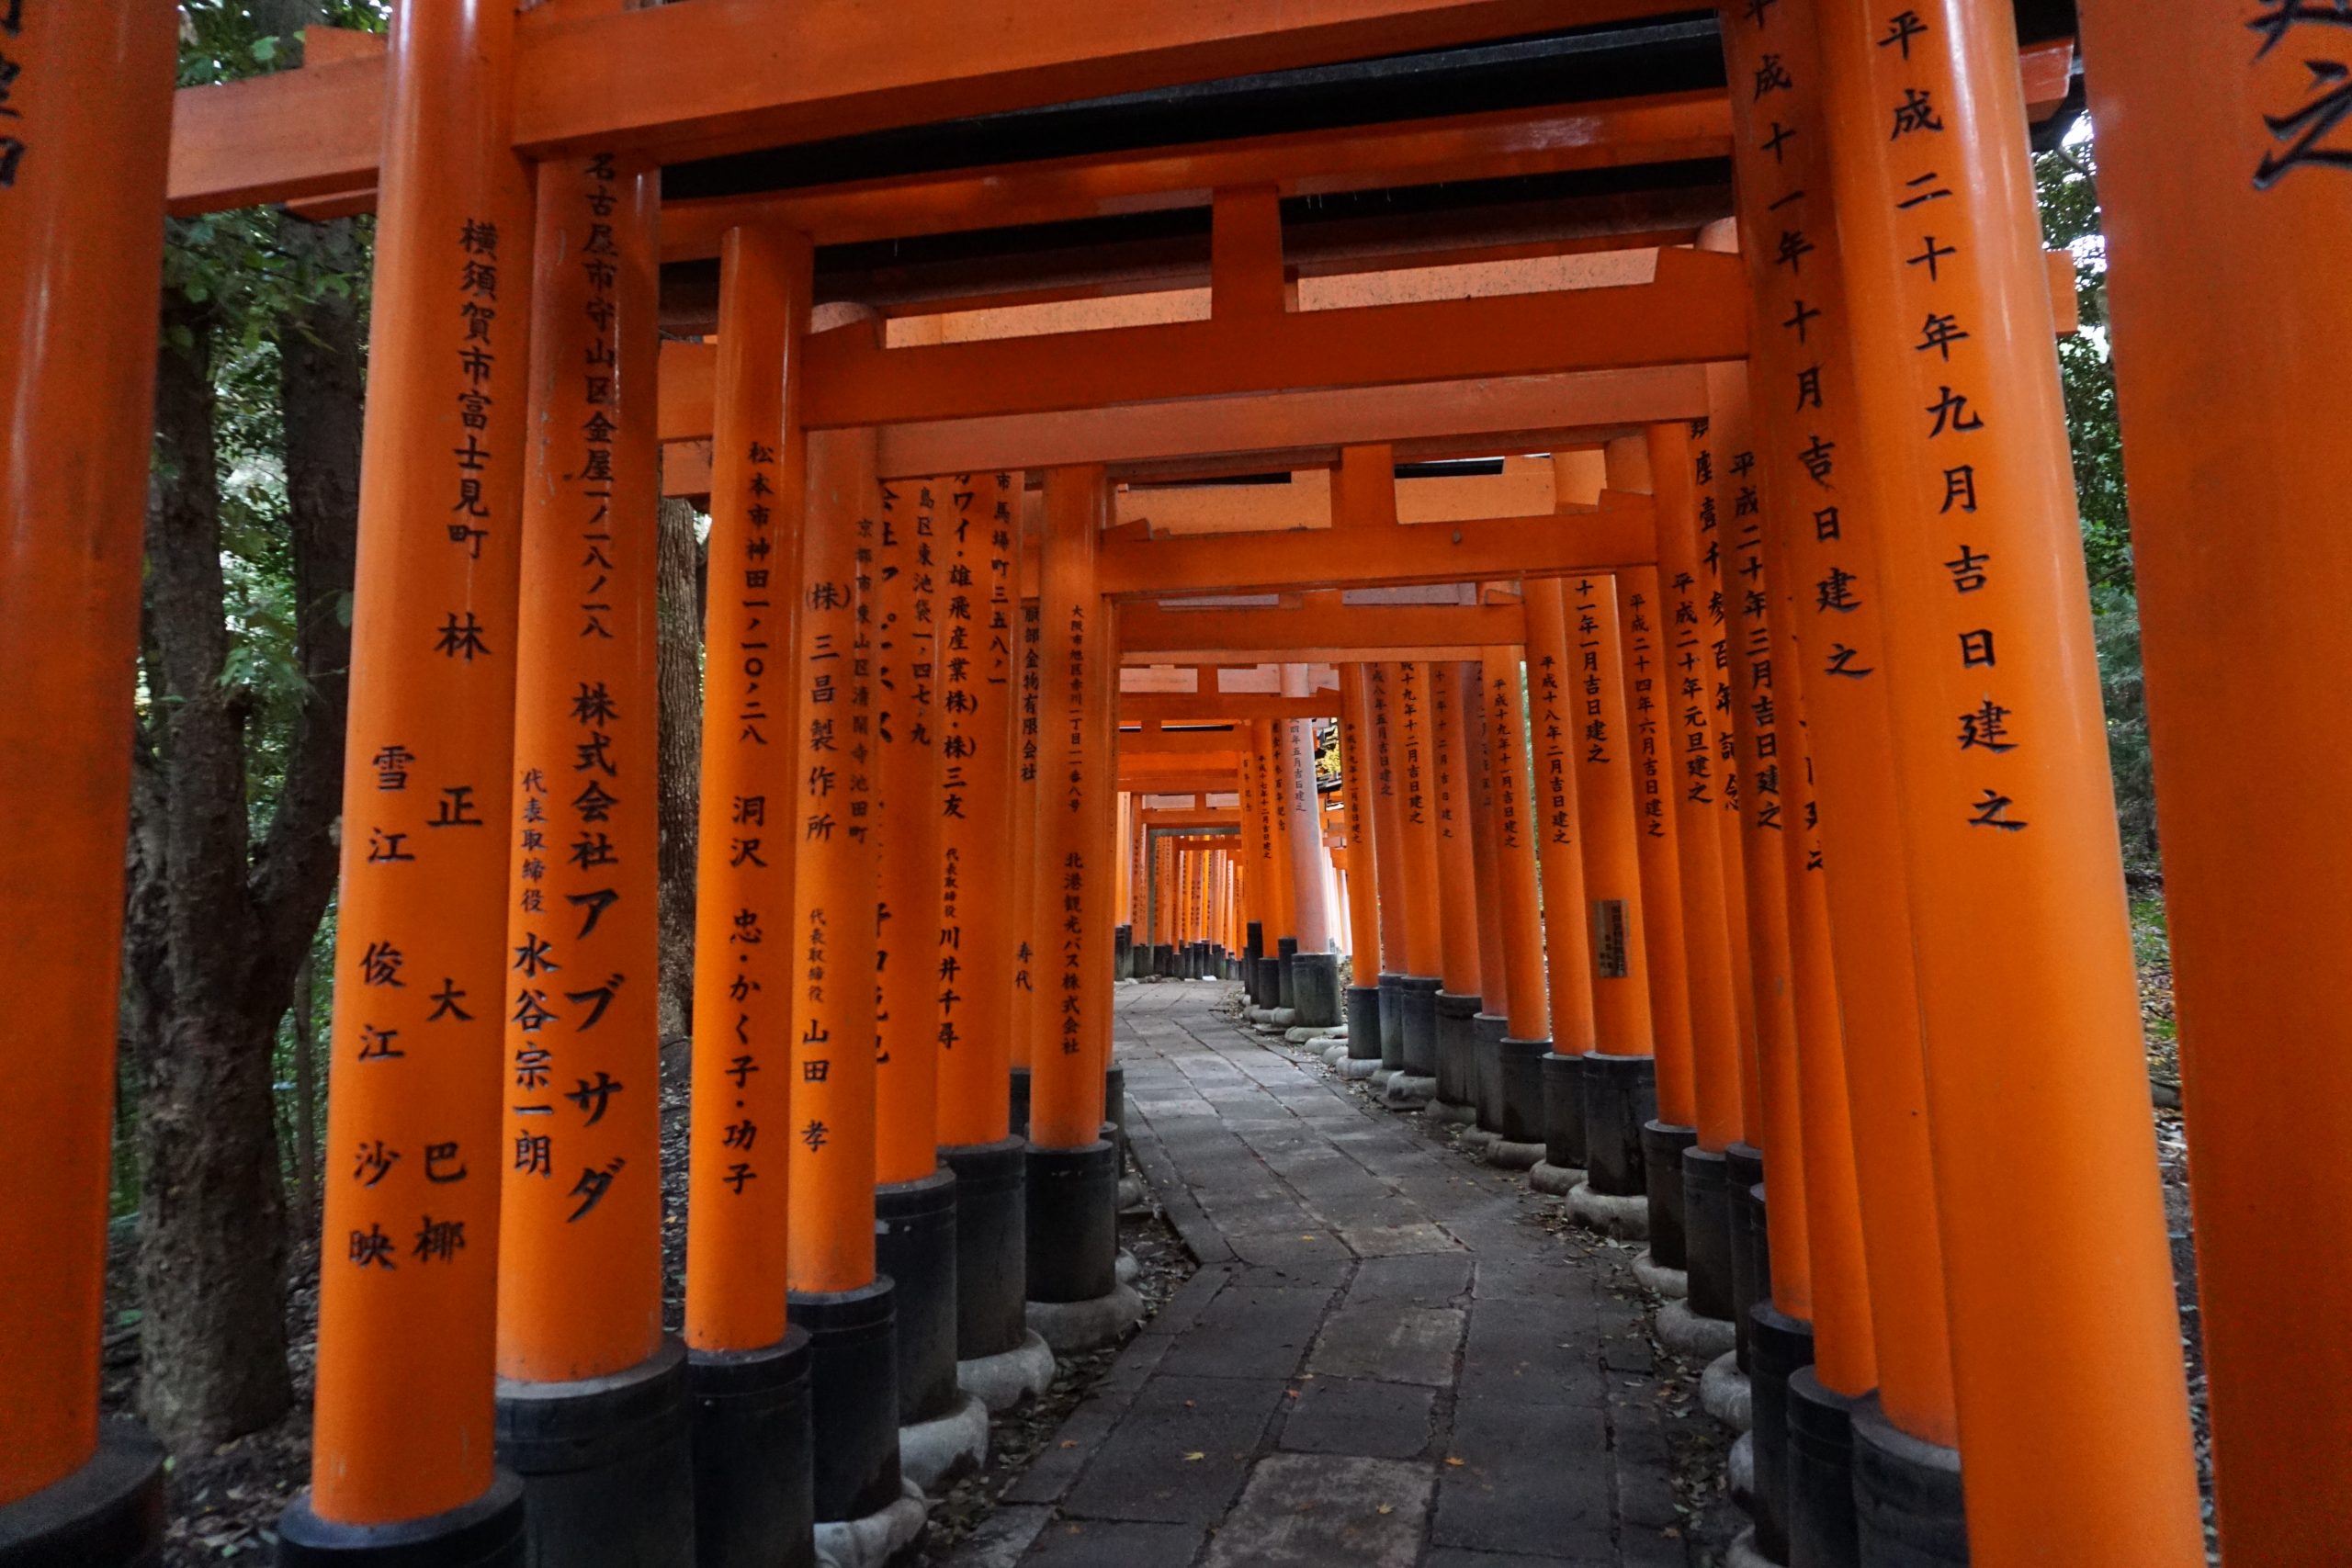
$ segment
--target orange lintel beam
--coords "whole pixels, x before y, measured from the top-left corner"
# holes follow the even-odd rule
[[[1196,807],[1146,808],[1139,815],[1145,829],[1165,829],[1238,827],[1239,812],[1236,807]]]
[[[1184,794],[1222,793],[1237,790],[1238,786],[1238,769],[1133,773],[1123,764],[1118,774],[1120,790],[1141,794]]]
[[[880,463],[885,478],[1101,462],[1119,476],[1204,460],[1286,468],[1332,464],[1344,446],[1391,442],[1399,459],[1462,455],[1462,448],[1551,450],[1569,433],[1614,431],[1703,417],[1708,410],[1703,369],[1678,367],[1295,392],[888,426],[880,432]],[[712,344],[665,343],[660,392],[667,494],[707,492],[711,411]]]
[[[1746,356],[1747,309],[1744,263],[1737,256],[1670,248],[1659,253],[1655,281],[1639,285],[1320,310],[1235,321],[1200,321],[967,343],[884,348],[878,324],[811,337],[804,419],[810,429],[1070,411],[1105,405],[1306,389],[1701,364]]]
[[[1121,759],[1183,758],[1188,760],[1238,758],[1250,740],[1247,731],[1232,728],[1208,728],[1193,730],[1137,728],[1119,729],[1117,739]]]
[[[1251,660],[1340,662],[1407,657],[1395,650],[1517,644],[1524,641],[1524,616],[1517,605],[1311,604],[1296,608],[1170,608],[1149,603],[1130,603],[1120,607],[1118,628],[1123,661],[1130,664],[1191,660],[1232,658],[1238,649]],[[1345,650],[1338,660],[1329,659],[1323,649]]]
[[[1280,720],[1338,717],[1340,706],[1338,691],[1329,689],[1301,697],[1286,697],[1262,693],[1208,693],[1122,692],[1117,711],[1121,721],[1171,723],[1200,722],[1244,722],[1254,719]]]
[[[664,260],[712,257],[726,229],[741,224],[771,224],[808,232],[821,245],[1204,207],[1216,189],[1270,185],[1283,197],[1319,196],[1387,187],[1729,156],[1730,119],[1727,99],[1719,92],[1694,91],[1577,105],[1549,105],[1386,125],[1341,128],[918,175],[781,192],[681,201],[662,209]]]
[[[1399,524],[1350,531],[1344,541],[1323,528],[1250,534],[1245,547],[1230,535],[1148,539],[1122,527],[1106,539],[1098,558],[1098,582],[1113,595],[1232,592],[1264,592],[1501,580],[1616,570],[1656,561],[1654,513],[1648,498],[1608,491],[1600,511],[1442,524]]]
[[[666,163],[1235,75],[1396,53],[1685,10],[1689,0],[1297,0],[1273,11],[1207,0],[913,0],[880,7],[852,0],[704,0],[601,16],[549,7],[518,17],[514,113],[515,147],[533,157],[604,151],[649,152]],[[220,85],[181,89],[175,103],[169,192],[179,214],[366,189],[375,184],[381,144],[385,62],[357,58]]]

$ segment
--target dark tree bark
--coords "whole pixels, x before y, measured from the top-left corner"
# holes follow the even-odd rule
[[[279,333],[299,661],[307,683],[288,746],[279,804],[258,843],[249,842],[245,740],[250,694],[222,680],[228,656],[210,355],[211,310],[167,290],[157,393],[157,471],[149,516],[146,623],[156,746],[141,762],[142,811],[134,835],[134,899],[160,906],[160,919],[132,936],[126,957],[146,970],[130,986],[148,1039],[131,1054],[145,1066],[140,1100],[142,1414],[161,1438],[187,1450],[270,1425],[291,1405],[283,1308],[288,1228],[272,1089],[274,1037],[334,879],[349,638],[345,619],[355,557],[361,403],[361,320],[351,299],[322,291],[288,313]],[[359,257],[348,223],[310,226],[284,219],[281,243],[322,269],[353,270]],[[148,860],[147,839],[161,842],[160,867]]]
[[[698,547],[694,508],[683,499],[664,498],[659,507],[658,567],[659,794],[661,993],[658,1029],[664,1040],[691,1032],[701,728],[701,633],[697,583]]]

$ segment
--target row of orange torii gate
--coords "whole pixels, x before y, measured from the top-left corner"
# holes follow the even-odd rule
[[[10,1132],[0,1141],[0,1559],[154,1561],[158,1456],[96,1399],[131,700],[160,215],[282,199],[379,215],[342,875],[312,1485],[286,1515],[281,1561],[598,1561],[621,1537],[707,1562],[807,1559],[810,1517],[843,1535],[921,1504],[902,1494],[900,1457],[968,1419],[955,1367],[978,1362],[1018,1392],[1041,1323],[1069,1344],[1130,1311],[1116,1277],[1116,1125],[1104,1124],[1118,894],[1153,825],[1179,829],[1172,867],[1219,867],[1218,926],[1169,934],[1261,947],[1309,930],[1319,874],[1284,889],[1270,780],[1305,776],[1295,730],[1261,763],[1254,736],[1233,853],[1203,849],[1207,823],[1155,822],[1139,773],[1121,842],[1120,724],[1341,720],[1351,996],[1396,1080],[1580,1158],[1586,1209],[1711,1247],[1696,1221],[1752,1148],[1769,1161],[1770,1292],[1750,1366],[1810,1325],[1807,1455],[1843,1437],[1867,1561],[2186,1564],[2206,1552],[2025,125],[2035,62],[1991,0],[1744,0],[1722,13],[1727,93],[1578,107],[1580,131],[1546,140],[1409,127],[1121,157],[1103,186],[961,175],[663,209],[662,162],[1126,90],[1674,9],[1659,0],[1328,0],[1241,19],[1174,3],[1055,11],[924,0],[879,34],[857,6],[398,6],[390,47],[322,31],[302,71],[172,93],[165,0],[25,0],[3,7],[7,120],[0,126],[0,785]],[[2352,935],[2342,823],[2340,423],[2325,420],[2352,343],[2341,244],[2350,14],[2326,0],[2143,7],[2083,0],[2084,59],[2099,136],[2113,306],[2179,998],[2221,1539],[2233,1562],[2334,1561],[2352,1529],[2352,1274],[2342,1010],[2327,981]],[[1640,252],[1630,274],[1540,279],[1489,297],[1367,291],[1316,309],[1284,270],[1280,197],[1364,186],[1640,162],[1663,144],[1729,154],[1737,243]],[[869,310],[811,299],[815,244],[1068,217],[1073,200],[1214,205],[1206,315],[1038,336],[876,328]],[[707,441],[711,518],[690,1220],[683,1341],[662,1325],[652,972],[652,520],[668,441],[673,467]],[[1153,457],[1332,473],[1329,528],[1216,538],[1151,526],[1151,492],[1114,486]],[[1537,514],[1412,519],[1394,460],[1413,452],[1549,452],[1553,502]],[[1576,1063],[1585,1142],[1480,1092],[1475,994],[1510,1038]],[[1335,666],[1340,686],[1122,696],[1124,662]],[[715,342],[657,342],[658,261],[716,254]],[[904,1322],[923,1290],[956,1347],[944,1383]],[[954,1214],[957,1285],[919,1271]],[[1380,594],[1456,583],[1453,602],[1379,604]],[[1653,1173],[1683,1177],[1681,1213],[1650,1202]],[[1469,1078],[1434,1042],[1472,1025]],[[1301,595],[1190,610],[1155,598]]]

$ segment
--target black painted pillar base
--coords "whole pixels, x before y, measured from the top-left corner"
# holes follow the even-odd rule
[[[1688,1269],[1684,1152],[1695,1145],[1696,1129],[1652,1121],[1643,1126],[1641,1135],[1645,1159],[1645,1184],[1650,1223],[1650,1256],[1655,1264],[1671,1269]]]
[[[1731,1209],[1726,1156],[1694,1145],[1682,1151],[1682,1201],[1689,1309],[1697,1316],[1728,1322],[1734,1312]]]
[[[1765,1301],[1751,1308],[1748,1337],[1754,1467],[1752,1493],[1756,1547],[1774,1562],[1789,1562],[1790,1473],[1789,1395],[1791,1376],[1814,1362],[1814,1331],[1810,1323],[1785,1315]]]
[[[1585,1055],[1580,1077],[1586,1128],[1587,1181],[1595,1192],[1608,1196],[1640,1196],[1645,1191],[1644,1126],[1655,1113],[1655,1060],[1649,1055],[1619,1055],[1595,1051]]]
[[[1282,966],[1279,958],[1266,954],[1255,961],[1258,981],[1257,993],[1261,999],[1256,1005],[1270,1010],[1279,1005],[1282,976]]]
[[[1499,1138],[1502,1130],[1501,1044],[1509,1028],[1507,1016],[1483,1010],[1473,1018],[1470,1076],[1471,1102],[1476,1111],[1476,1124],[1481,1132]]]
[[[1347,989],[1348,1055],[1351,1059],[1362,1061],[1379,1060],[1382,1055],[1382,1045],[1384,987],[1380,986],[1350,986]]]
[[[1028,1302],[1063,1303],[1092,1300],[1111,1293],[1116,1287],[1118,1151],[1108,1140],[1100,1140],[1078,1149],[1027,1148],[1027,1247],[1025,1290]]]
[[[1341,991],[1338,954],[1329,953],[1299,953],[1291,961],[1295,1026],[1318,1029],[1333,1028],[1341,1022],[1340,1002]]]
[[[1764,1156],[1761,1150],[1744,1143],[1735,1143],[1726,1150],[1733,1313],[1737,1330],[1735,1349],[1740,1370],[1750,1372],[1749,1325],[1753,1307],[1770,1299],[1768,1249],[1764,1228],[1763,1192]]]
[[[694,1499],[685,1351],[680,1343],[666,1340],[647,1361],[610,1376],[553,1383],[499,1380],[496,1404],[497,1459],[524,1483],[527,1522],[526,1562],[539,1568],[610,1559],[658,1568],[685,1568],[693,1562]]]
[[[49,1485],[0,1508],[0,1563],[47,1568],[159,1568],[164,1528],[164,1450],[142,1428],[124,1419],[103,1422],[96,1452],[76,1469]]]
[[[1541,1059],[1543,1139],[1546,1145],[1546,1163],[1562,1170],[1584,1170],[1587,1167],[1587,1129],[1583,1090],[1584,1057],[1580,1055],[1562,1055],[1555,1052]]]
[[[796,1324],[777,1344],[752,1351],[690,1351],[687,1365],[695,1506],[694,1524],[696,1568],[814,1568],[813,1456],[809,1403],[809,1337]]]
[[[1381,993],[1379,1013],[1379,1048],[1380,1072],[1392,1073],[1402,1069],[1404,1063],[1403,1033],[1406,1005],[1404,996],[1407,976],[1384,972],[1378,976],[1378,988]]]
[[[956,1358],[969,1360],[1015,1350],[1024,1342],[1026,1286],[1026,1141],[1018,1136],[989,1144],[942,1147],[940,1156],[956,1178]]]
[[[1264,1007],[1270,1004],[1261,988],[1260,961],[1264,955],[1262,922],[1252,920],[1245,924],[1245,943],[1241,957],[1240,972],[1249,1003],[1253,1006]]]
[[[877,1185],[875,1190],[876,1270],[893,1282],[898,1394],[897,1425],[910,1426],[942,1417],[956,1409],[961,1399],[956,1379],[958,1293],[958,1194],[956,1172],[943,1166],[920,1180]]]
[[[1276,964],[1276,997],[1272,1006],[1283,1009],[1296,1008],[1295,965],[1299,948],[1298,939],[1293,935],[1278,939]]]
[[[810,1336],[809,1393],[812,1435],[814,1518],[820,1525],[867,1517],[896,1503],[901,1495],[894,1283],[886,1276],[861,1289],[839,1292],[790,1292],[788,1313]]]
[[[1438,998],[1442,982],[1438,977],[1408,976],[1400,978],[1401,1072],[1408,1077],[1436,1078],[1440,1053],[1437,1018]]]
[[[522,1482],[509,1472],[500,1468],[483,1495],[458,1507],[425,1518],[365,1526],[337,1524],[322,1519],[311,1510],[309,1488],[302,1489],[279,1518],[277,1562],[283,1568],[344,1568],[368,1564],[378,1568],[521,1568],[526,1562],[526,1506]],[[54,1558],[50,1562],[80,1565],[82,1559]]]
[[[1025,1143],[1030,1119],[1031,1084],[1031,1068],[1015,1066],[1011,1069],[1008,1128],[1011,1135]]]
[[[1498,1134],[1505,1143],[1545,1145],[1547,1158],[1550,1153],[1545,1102],[1545,1064],[1554,1058],[1550,1040],[1518,1040],[1504,1033],[1494,1042]],[[1500,1021],[1507,1031],[1508,1020]]]
[[[1860,1402],[1852,1413],[1853,1487],[1860,1560],[1864,1568],[1962,1568],[1970,1560],[1958,1450],[1917,1438],[1892,1425],[1874,1393]]]
[[[1787,1474],[1790,1548],[1788,1561],[1793,1568],[1860,1568],[1853,1484],[1852,1416],[1859,1401],[1823,1387],[1810,1366],[1791,1372],[1787,1383]]]
[[[1475,1120],[1476,1072],[1475,1020],[1484,1005],[1479,995],[1453,993],[1440,988],[1435,997],[1436,1088],[1432,1110],[1441,1119]]]
[[[1121,980],[1134,977],[1135,946],[1133,941],[1133,927],[1128,924],[1120,924],[1114,928],[1114,976]]]

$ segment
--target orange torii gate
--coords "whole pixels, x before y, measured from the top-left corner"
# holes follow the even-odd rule
[[[671,228],[647,188],[661,165],[1170,85],[1595,25],[1685,9],[1679,0],[1314,0],[1279,17],[1159,1],[401,5],[385,44],[321,33],[312,65],[230,86],[186,90],[165,123],[168,17],[153,0],[28,3],[8,12],[1,587],[29,696],[4,738],[15,795],[41,821],[0,852],[6,957],[28,1008],[7,1036],[28,1134],[0,1156],[11,1256],[36,1269],[0,1376],[0,1555],[140,1562],[152,1555],[155,1458],[92,1399],[154,218],[291,198],[318,212],[377,209],[379,309],[356,610],[331,1140],[361,1174],[329,1188],[312,1486],[287,1513],[280,1561],[519,1562],[627,1509],[639,1528],[688,1495],[710,1561],[805,1560],[808,1519],[901,1532],[902,1417],[946,1393],[937,1359],[899,1395],[909,1305],[876,1260],[876,1188],[940,1187],[950,1139],[1025,1178],[1024,1319],[1064,1348],[1103,1343],[1132,1319],[1116,1280],[1116,1140],[1103,1135],[1115,929],[1135,905],[1125,820],[1191,877],[1173,942],[1320,932],[1325,846],[1313,721],[1340,718],[1388,1102],[1489,1115],[1499,1150],[1527,1128],[1483,1065],[1476,1018],[1550,1035],[1543,1150],[1589,1223],[1645,1231],[1653,1281],[1758,1325],[1756,1551],[1804,1562],[2203,1560],[2163,1222],[2022,127],[2067,93],[2070,49],[2018,52],[2010,8],[1993,0],[1741,0],[1720,17],[1729,92],[1570,105],[680,203]],[[2267,1287],[2309,1249],[2280,1213],[2335,1213],[2352,1180],[2321,1162],[2268,1166],[2278,1050],[2330,1130],[2341,1121],[2341,1024],[2309,1003],[2336,928],[2329,889],[2283,921],[2270,902],[2344,840],[2305,785],[2254,762],[2285,670],[2324,667],[2339,566],[2320,463],[2256,477],[2279,526],[2220,556],[2207,522],[2284,390],[2318,396],[2345,337],[2341,282],[2307,264],[2345,161],[2340,9],[2267,3],[2251,22],[2085,2],[2091,74],[2114,138],[2115,277],[2132,474],[2140,479],[2227,1550],[2254,1556],[2326,1551],[2350,1438],[2333,1285],[2287,1305]],[[701,488],[715,505],[687,1346],[665,1347],[649,1314],[640,1074],[653,1071],[623,963],[645,963],[640,671],[570,649],[536,535],[574,501],[631,511],[630,590],[576,608],[641,604],[655,444],[710,443]],[[1286,247],[1283,199],[1729,155],[1738,245],[1665,206],[1599,238],[1657,250],[1641,280],[1528,293],[1380,299],[1408,255],[1435,265],[1525,260],[1434,233],[1352,256]],[[949,336],[944,319],[1049,300],[1052,288],[825,304],[819,245],[1207,208],[1207,260],[1159,273],[1206,311],[1090,329]],[[1046,502],[1034,564],[1012,518],[1000,581],[1004,888],[933,890],[947,791],[915,486],[931,476],[1037,472]],[[1006,1049],[1026,1100],[950,1131],[932,1076],[946,1005],[929,977],[937,914],[993,928]],[[1330,528],[1259,529],[1245,545],[1118,519],[1121,480],[1336,467]],[[1609,445],[1609,487],[1545,512],[1408,522],[1396,460]],[[534,441],[594,400],[540,376],[571,349],[609,366],[611,496]],[[542,756],[592,752],[596,793],[560,803],[611,883],[536,875]],[[679,262],[717,257],[716,341],[652,349],[657,243]],[[1121,694],[1121,664],[1283,667],[1272,691]],[[586,1172],[563,1214],[494,1151],[562,1127]],[[608,243],[611,336],[561,318]],[[594,1312],[549,1305],[592,1216]],[[1376,605],[1346,594],[1436,584],[1471,588],[1466,603]],[[1753,1239],[1753,1154],[1773,1161],[1767,1270]],[[562,1405],[595,1457],[550,1484]],[[1247,727],[1229,750],[1171,743],[1170,725]],[[2199,282],[2208,319],[2162,319],[2151,302]],[[1336,308],[1299,308],[1309,278],[1344,276]],[[1534,254],[1589,251],[1596,235],[1546,231]],[[879,308],[934,320],[895,344]]]

